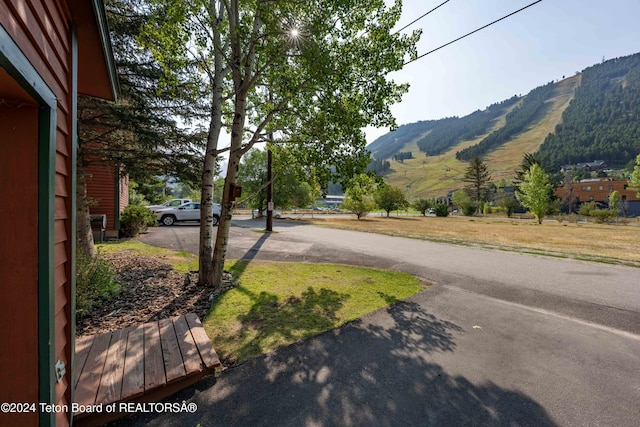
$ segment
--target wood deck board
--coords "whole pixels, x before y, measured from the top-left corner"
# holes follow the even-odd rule
[[[167,383],[170,383],[186,376],[186,371],[184,365],[184,363],[178,342],[172,320],[170,319],[163,319],[158,322],[160,330],[160,334],[162,346],[162,354],[164,361]]]
[[[94,405],[100,382],[103,372],[109,345],[111,337],[110,333],[95,336],[89,352],[87,358],[84,368],[80,374],[79,382],[76,391],[76,402],[82,405]]]
[[[125,357],[124,376],[121,399],[128,399],[143,394],[144,390],[144,343],[143,326],[142,324],[129,332]]]
[[[75,382],[75,402],[86,405],[97,403],[107,404],[117,402],[151,402],[168,396],[194,383],[221,365],[197,315],[191,314],[165,319],[104,334],[80,338],[76,341],[76,351],[74,365],[76,377]],[[102,414],[80,413],[74,417],[78,425],[99,425],[123,415],[118,413]]]
[[[120,400],[122,388],[125,356],[129,328],[112,332],[111,337],[111,341],[99,389],[97,394],[96,403],[105,403],[114,402]]]
[[[198,317],[194,313],[190,313],[185,316],[192,333],[192,335],[196,344],[201,357],[206,366],[211,369],[220,366],[220,361],[218,355],[214,350],[208,337]]]
[[[185,369],[187,375],[197,372],[203,371],[204,365],[199,355],[198,350],[186,320],[184,316],[180,316],[172,319],[183,359]]]
[[[157,322],[144,324],[144,345],[145,349],[144,362],[144,377],[145,383],[144,387],[145,391],[165,385],[166,381],[165,370],[160,339],[159,327]]]
[[[74,387],[76,387],[80,378],[80,376],[83,370],[92,344],[95,336],[86,336],[77,340],[75,344],[74,377]]]

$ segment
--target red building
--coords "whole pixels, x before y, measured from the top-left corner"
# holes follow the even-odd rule
[[[117,238],[119,233],[120,226],[119,217],[120,214],[128,204],[129,194],[128,186],[129,184],[129,179],[128,175],[121,175],[117,166],[108,164],[96,164],[95,162],[86,168],[85,175],[87,190],[87,196],[92,202],[90,209],[90,214],[95,215],[106,214],[107,221],[106,230],[106,238]]]
[[[587,179],[568,185],[557,187],[555,191],[556,196],[567,203],[571,198],[571,203],[576,209],[580,204],[593,201],[604,207],[608,206],[608,197],[614,191],[618,191],[620,195],[623,213],[626,216],[636,216],[640,214],[640,200],[637,196],[637,191],[633,189],[629,188],[628,181],[624,180],[616,180],[612,178],[594,178],[592,179]]]
[[[59,410],[45,411],[40,405],[27,412],[0,413],[0,426],[69,425],[71,416],[72,395],[75,318],[75,191],[77,92],[114,101],[117,91],[117,83],[102,0],[0,0],[0,174],[2,205],[0,256],[0,300],[3,304],[0,316],[0,402],[57,405]]]

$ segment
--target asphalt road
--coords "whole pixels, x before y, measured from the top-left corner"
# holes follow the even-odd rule
[[[194,402],[199,408],[194,414],[145,414],[122,420],[122,425],[180,426],[184,425],[221,426],[404,426],[485,425],[640,426],[640,269],[445,244],[302,225],[292,221],[276,221],[274,234],[256,233],[265,223],[246,219],[233,219],[228,258],[318,262],[340,262],[381,267],[413,273],[435,284],[406,301],[376,312],[346,326],[231,369],[175,396],[172,400]],[[197,251],[197,225],[155,228],[141,240],[156,245],[193,252]]]

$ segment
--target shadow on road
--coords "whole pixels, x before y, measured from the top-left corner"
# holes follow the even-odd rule
[[[197,404],[198,410],[191,414],[150,414],[127,418],[121,425],[137,425],[162,426],[166,425],[241,426],[449,426],[554,426],[554,422],[538,403],[516,389],[504,388],[490,382],[477,384],[457,373],[446,371],[432,359],[437,353],[456,352],[455,336],[466,332],[457,325],[437,318],[414,303],[402,302],[374,314],[375,324],[370,323],[369,317],[230,369],[218,377],[207,380],[175,396],[172,401],[179,402],[186,400]]]

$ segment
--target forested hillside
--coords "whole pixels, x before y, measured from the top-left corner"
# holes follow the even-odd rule
[[[563,114],[561,124],[557,125],[554,133],[549,134],[540,148],[539,155],[543,160],[547,169],[556,170],[564,164],[573,164],[597,159],[605,161],[609,166],[618,167],[624,166],[640,152],[640,54],[613,59],[583,70],[582,84],[576,91],[574,99]]]
[[[492,124],[497,118],[505,113],[507,109],[517,102],[519,98],[515,96],[507,100],[493,104],[484,110],[479,110],[461,118],[455,117],[439,120],[434,124],[431,132],[417,141],[418,148],[427,155],[432,156],[441,154],[462,141],[469,140],[486,133]]]
[[[543,166],[550,172],[557,172],[562,165],[603,159],[610,166],[615,168],[627,165],[640,151],[640,53],[603,62],[570,77],[538,87],[523,97],[513,97],[463,117],[453,117],[404,125],[378,139],[368,147],[374,159],[369,168],[386,177],[385,181],[405,189],[410,197],[441,196],[461,185],[461,172],[474,154],[478,154],[487,163],[495,181],[503,179],[509,183],[525,152],[532,153],[543,161]],[[412,152],[412,158],[408,157],[407,152]]]
[[[523,99],[522,103],[506,115],[506,122],[504,126],[496,130],[477,144],[466,148],[456,153],[457,160],[469,161],[477,155],[481,157],[496,148],[504,144],[521,132],[527,127],[533,125],[541,118],[545,111],[545,106],[551,105],[547,102],[551,95],[554,89],[554,81],[533,90]]]
[[[430,120],[428,121],[421,121],[414,123],[402,125],[396,129],[378,138],[367,147],[375,159],[383,160],[391,158],[405,147],[409,143],[423,136],[432,129],[433,125],[440,121],[438,120]]]

